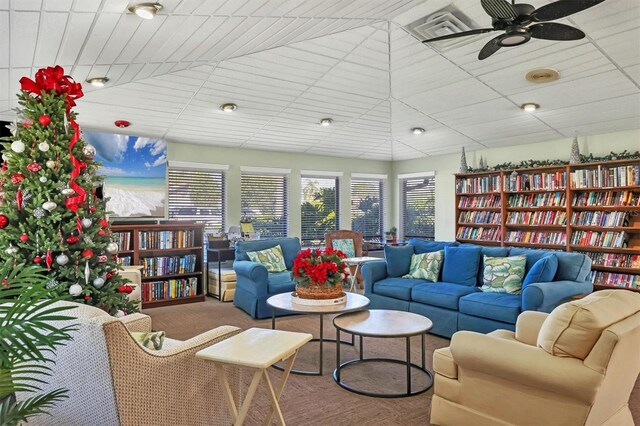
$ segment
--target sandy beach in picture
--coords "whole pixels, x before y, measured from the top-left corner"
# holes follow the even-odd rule
[[[108,199],[107,204],[107,211],[111,214],[117,217],[126,217],[149,216],[160,217],[164,216],[165,194],[164,178],[148,178],[106,177],[104,188],[104,196]]]

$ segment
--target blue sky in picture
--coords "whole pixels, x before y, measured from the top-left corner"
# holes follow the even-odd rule
[[[95,147],[96,151],[95,160],[103,163],[98,174],[114,177],[131,177],[164,178],[166,173],[166,140],[128,135],[83,131],[83,138],[89,144]]]

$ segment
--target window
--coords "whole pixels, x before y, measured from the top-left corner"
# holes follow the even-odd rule
[[[383,232],[383,206],[384,202],[383,191],[383,179],[376,179],[353,178],[351,182],[351,212],[352,230],[362,233],[365,239],[381,239]]]
[[[225,177],[223,172],[218,170],[207,170],[179,168],[172,168],[170,163],[168,184],[169,218],[176,220],[185,220],[194,221],[205,224],[205,231],[219,230],[223,232],[225,225]]]
[[[401,193],[401,224],[402,236],[404,239],[415,237],[434,239],[435,235],[435,177],[432,174],[418,177],[413,176],[405,178],[400,177]]]
[[[324,244],[324,235],[330,231],[337,230],[339,225],[338,186],[338,178],[334,177],[306,176],[302,176],[301,183],[302,192],[301,205],[302,245],[320,245]]]
[[[288,228],[287,178],[285,175],[254,174],[247,174],[243,173],[241,179],[241,209],[242,219],[247,218],[251,220],[255,232],[259,232],[261,238],[286,237]]]

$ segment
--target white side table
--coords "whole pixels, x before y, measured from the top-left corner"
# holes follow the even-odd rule
[[[280,424],[285,425],[284,419],[278,403],[299,349],[312,338],[312,334],[255,328],[251,328],[202,350],[196,353],[196,357],[215,362],[215,370],[221,377],[225,399],[230,410],[234,425],[239,426],[243,424],[252,400],[262,377],[264,376],[268,393],[272,403],[272,407],[264,424],[269,424],[275,411]],[[224,369],[224,364],[256,370],[243,403],[238,412]],[[268,368],[278,362],[288,360],[285,367],[284,376],[277,391],[273,387],[267,372]]]
[[[366,256],[361,257],[357,257],[347,258],[342,261],[349,265],[355,265],[355,270],[351,277],[350,289],[348,290],[353,292],[356,288],[357,280],[357,275],[361,265],[369,261],[382,260],[381,258],[372,257]]]

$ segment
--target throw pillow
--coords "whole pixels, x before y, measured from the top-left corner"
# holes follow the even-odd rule
[[[481,288],[482,292],[490,292],[514,294],[520,294],[526,265],[526,256],[498,257],[492,257],[484,256],[484,263],[483,284]]]
[[[142,346],[149,349],[154,350],[158,350],[162,349],[163,344],[165,335],[165,331],[158,331],[154,332],[134,332],[130,333],[135,340]]]
[[[480,265],[480,261],[481,247],[477,246],[473,247],[467,246],[452,247],[445,247],[444,264],[442,274],[442,281],[446,282],[459,284],[474,287],[477,282],[477,276]]]
[[[548,282],[553,281],[555,275],[558,267],[558,259],[553,253],[549,253],[534,263],[534,264],[526,275],[522,285],[523,290],[528,284],[539,282]]]
[[[442,264],[444,259],[444,250],[440,250],[440,251],[417,254],[412,255],[409,274],[404,275],[403,278],[419,278],[434,282],[438,281]]]
[[[411,257],[414,253],[414,248],[412,245],[398,246],[393,246],[386,244],[384,248],[385,259],[387,264],[387,275],[390,277],[400,277],[409,273],[411,261]]]
[[[268,272],[281,272],[286,271],[286,267],[282,250],[279,244],[274,247],[254,252],[246,252],[251,261],[259,263],[266,267]]]
[[[355,247],[353,239],[333,239],[332,242],[332,248],[342,251],[348,258],[352,258],[356,256],[355,251]]]

